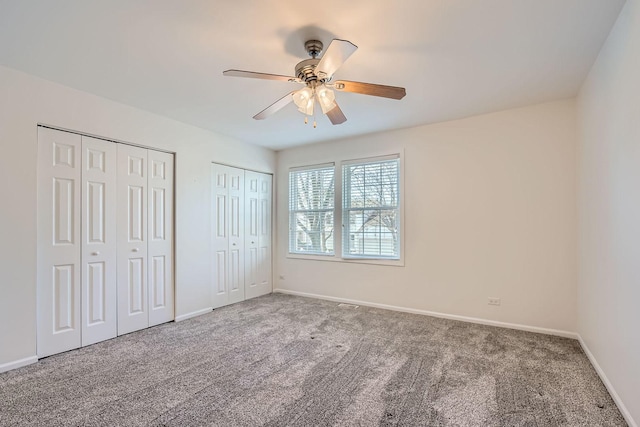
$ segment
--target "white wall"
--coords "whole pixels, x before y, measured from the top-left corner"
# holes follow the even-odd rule
[[[575,101],[567,100],[480,116],[456,121],[278,151],[277,199],[277,258],[274,288],[320,295],[566,331],[575,331],[576,241],[575,149],[576,145]],[[405,266],[374,266],[350,263],[288,259],[287,176],[289,167],[396,152],[404,149],[405,215]],[[502,298],[502,306],[489,306],[486,301],[489,296]]]
[[[37,124],[41,123],[176,152],[176,315],[183,315],[210,307],[210,167],[212,160],[269,173],[275,172],[275,153],[216,134],[5,68],[0,66],[0,174],[0,201],[1,205],[0,241],[0,368],[15,367],[14,362],[34,357],[36,353],[36,182]]]
[[[640,181],[640,1],[629,0],[624,7],[581,90],[578,101],[579,146],[578,151],[579,268],[578,291],[578,330],[585,343],[627,410],[627,414],[640,423]]]

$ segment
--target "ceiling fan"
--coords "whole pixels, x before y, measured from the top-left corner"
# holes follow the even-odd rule
[[[333,90],[349,92],[401,100],[406,94],[406,88],[342,80],[333,81],[334,74],[343,63],[357,50],[357,46],[346,40],[334,39],[320,59],[317,58],[323,52],[323,42],[316,40],[310,40],[305,43],[305,49],[311,57],[298,63],[295,68],[296,77],[231,69],[223,72],[224,76],[253,78],[269,80],[276,80],[304,84],[304,88],[290,92],[253,117],[257,120],[265,119],[292,102],[297,106],[299,111],[308,116],[313,116],[316,100],[333,125],[341,124],[347,120],[336,101]]]

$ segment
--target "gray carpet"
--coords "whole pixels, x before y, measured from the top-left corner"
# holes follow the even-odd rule
[[[170,323],[41,360],[37,364],[0,374],[0,425],[119,425],[320,426],[324,425],[483,426],[610,426],[627,425],[576,340],[369,308],[342,308],[332,302],[275,294],[219,309],[210,314],[179,323]]]

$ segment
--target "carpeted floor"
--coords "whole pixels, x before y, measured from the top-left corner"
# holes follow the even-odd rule
[[[89,425],[254,426],[393,425],[416,426],[622,426],[626,423],[576,341],[568,339],[370,308],[343,308],[332,302],[275,294],[219,309],[210,314],[179,323],[170,323],[41,360],[37,364],[0,374],[0,425]]]

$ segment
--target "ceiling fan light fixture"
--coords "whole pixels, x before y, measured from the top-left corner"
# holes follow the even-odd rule
[[[333,109],[336,105],[334,92],[323,84],[316,90],[316,96],[324,114],[326,114]]]
[[[303,89],[290,92],[257,114],[253,118],[257,120],[265,119],[283,108],[290,103],[295,103],[297,109],[305,115],[305,123],[308,123],[308,116],[314,116],[314,127],[316,126],[314,113],[316,100],[320,105],[322,111],[333,125],[343,124],[347,119],[335,99],[334,90],[399,100],[407,94],[405,88],[353,81],[333,81],[334,74],[341,66],[356,50],[357,46],[349,41],[340,39],[333,39],[321,58],[317,58],[323,50],[323,43],[317,40],[308,40],[305,44],[305,48],[311,57],[298,63],[295,67],[295,77],[275,74],[230,69],[223,72],[224,76],[240,77],[291,82],[306,85]]]
[[[306,87],[292,94],[292,96],[295,104],[300,112],[307,115],[313,115],[314,105],[314,92],[310,87]]]

